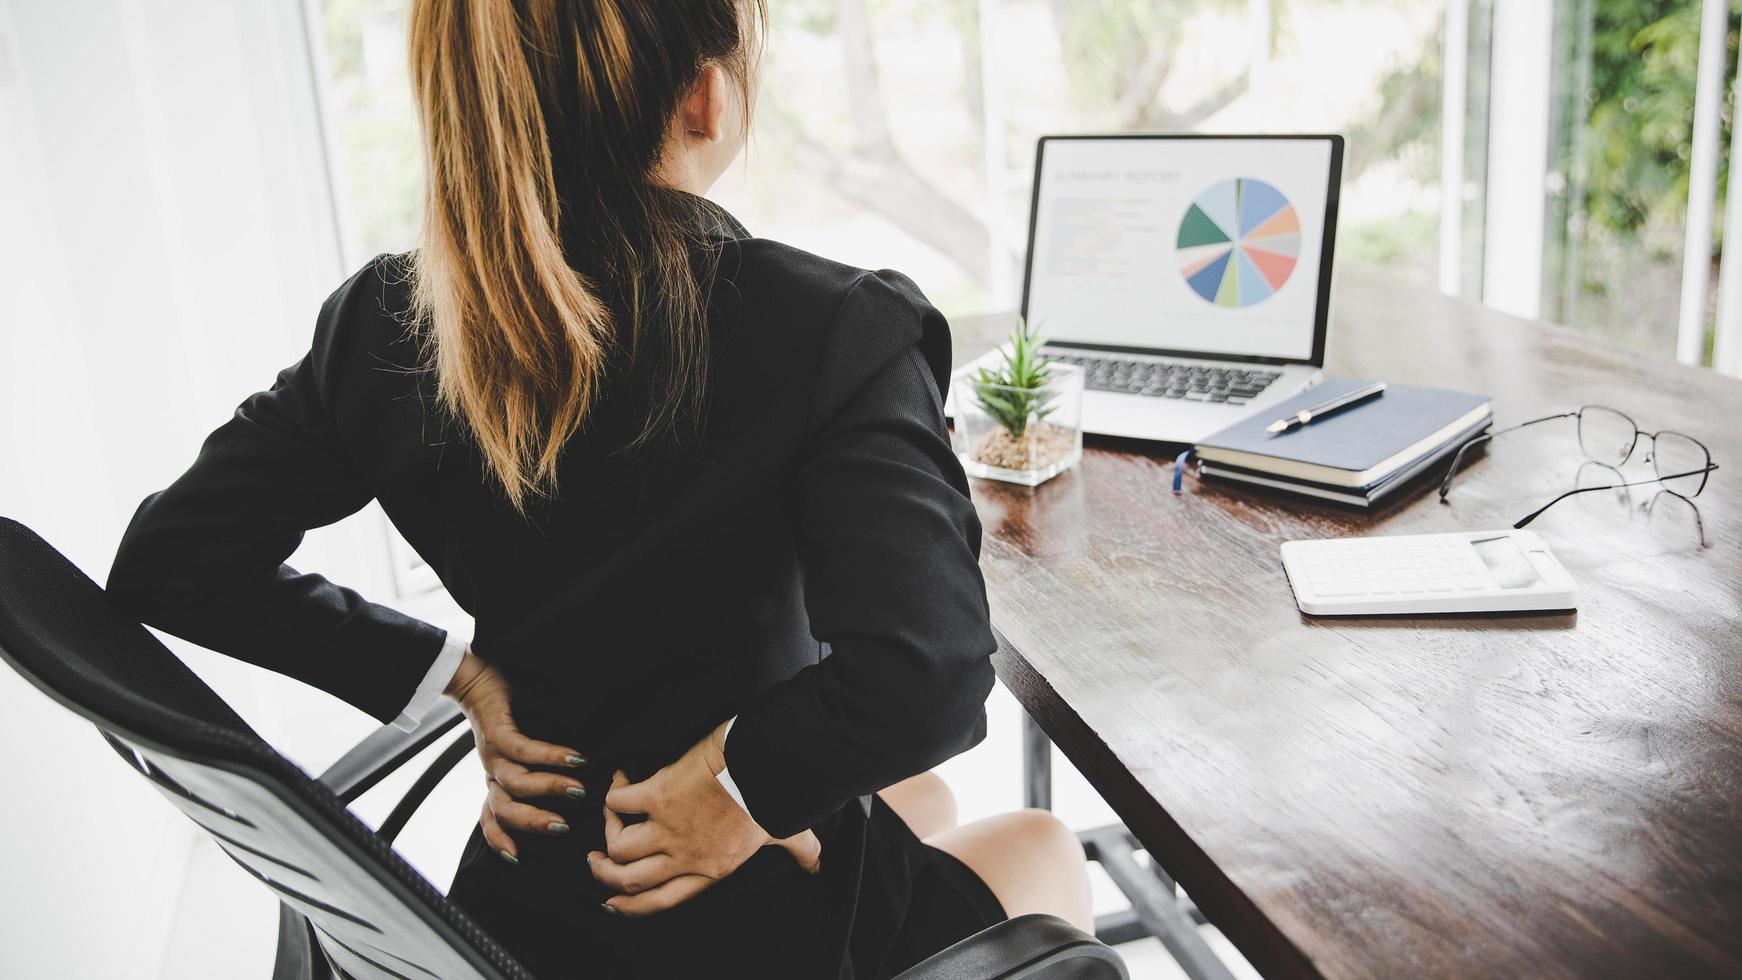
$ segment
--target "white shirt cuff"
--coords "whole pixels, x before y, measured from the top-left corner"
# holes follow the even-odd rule
[[[725,767],[717,775],[717,780],[733,800],[748,813],[748,809],[740,791],[731,777],[729,771],[729,767]],[[736,721],[736,716],[727,721],[724,735],[729,736],[731,726]]]
[[[470,639],[448,630],[441,650],[407,704],[391,724],[403,731],[414,731],[421,721],[436,705],[457,670],[470,643]]]

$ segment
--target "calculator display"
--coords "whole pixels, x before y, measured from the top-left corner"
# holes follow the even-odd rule
[[[1491,538],[1471,540],[1470,544],[1487,567],[1494,575],[1499,586],[1508,589],[1527,588],[1543,584],[1533,565],[1510,535]]]

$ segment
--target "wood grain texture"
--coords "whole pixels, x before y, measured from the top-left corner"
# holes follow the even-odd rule
[[[975,480],[994,621],[1007,642],[997,658],[1000,676],[1134,832],[1258,969],[1275,977],[1742,977],[1742,505],[1742,383],[1417,289],[1352,278],[1341,284],[1329,372],[1492,393],[1499,426],[1596,401],[1631,413],[1645,430],[1678,429],[1706,442],[1721,467],[1699,500],[1709,545],[1701,548],[1687,504],[1669,500],[1643,513],[1647,492],[1585,494],[1561,503],[1533,525],[1582,586],[1577,614],[1313,620],[1298,613],[1277,550],[1289,538],[1503,528],[1574,484],[1581,460],[1570,419],[1501,437],[1460,476],[1446,505],[1425,485],[1372,514],[1276,495],[1225,489],[1188,478],[1184,495],[1171,494],[1166,450],[1094,444],[1079,469],[1033,490]],[[959,357],[979,352],[1008,321],[959,324]]]

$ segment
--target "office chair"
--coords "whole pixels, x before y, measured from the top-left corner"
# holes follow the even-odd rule
[[[272,980],[536,980],[513,957],[396,854],[390,842],[435,785],[473,747],[469,733],[454,741],[373,832],[346,808],[349,802],[457,726],[462,716],[449,703],[409,734],[387,726],[366,738],[316,781],[271,748],[218,696],[144,627],[111,607],[100,587],[28,527],[0,516],[0,658],[44,693],[91,723],[123,759],[212,837],[227,854],[280,898],[279,946]],[[1126,970],[1113,950],[1056,917],[1029,914],[991,927],[912,967],[899,980],[1126,980]]]

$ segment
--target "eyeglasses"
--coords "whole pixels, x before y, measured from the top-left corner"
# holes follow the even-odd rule
[[[1689,436],[1666,430],[1646,434],[1628,415],[1603,406],[1587,405],[1573,412],[1565,412],[1531,420],[1473,438],[1460,447],[1440,487],[1439,498],[1444,501],[1467,453],[1475,446],[1509,432],[1562,418],[1576,418],[1579,445],[1587,459],[1612,469],[1627,462],[1643,440],[1650,444],[1643,461],[1652,463],[1655,474],[1652,478],[1577,488],[1563,493],[1515,523],[1514,528],[1523,528],[1559,502],[1577,494],[1657,483],[1663,491],[1690,502],[1703,491],[1711,473],[1720,467],[1712,463],[1708,448]]]

